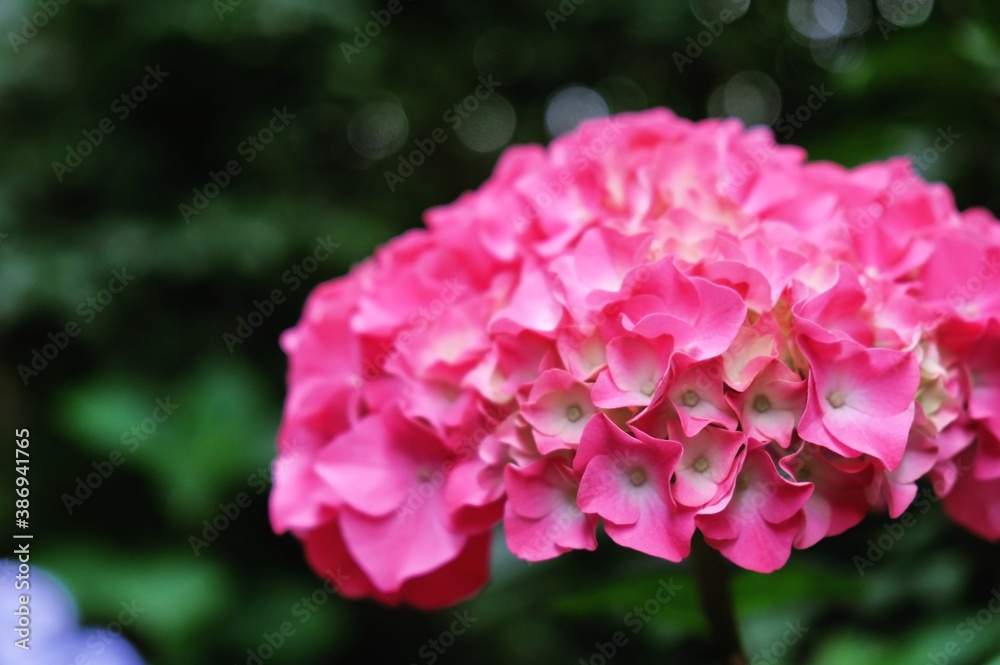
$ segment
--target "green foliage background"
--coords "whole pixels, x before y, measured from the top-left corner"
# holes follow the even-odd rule
[[[442,113],[474,90],[478,75],[493,73],[517,115],[512,143],[547,142],[544,114],[549,95],[570,82],[602,90],[613,112],[664,105],[691,119],[708,115],[713,91],[747,69],[768,75],[780,91],[782,115],[806,101],[812,86],[824,85],[835,94],[794,137],[813,157],[853,164],[924,150],[943,127],[962,135],[923,175],[951,185],[960,206],[1000,207],[1000,6],[988,0],[939,0],[923,25],[891,31],[874,8],[868,30],[843,42],[832,67],[792,33],[785,0],[757,0],[680,73],[673,57],[704,29],[687,3],[674,0],[586,0],[552,30],[544,12],[560,10],[558,0],[516,0],[508,3],[412,2],[348,64],[340,46],[384,4],[361,1],[244,0],[222,14],[211,0],[70,0],[15,53],[9,39],[40,6],[35,0],[3,0],[0,9],[0,413],[8,452],[14,427],[31,428],[34,561],[62,577],[78,599],[85,624],[104,627],[132,599],[148,610],[127,633],[151,664],[240,663],[286,620],[297,630],[267,663],[428,663],[420,648],[451,625],[451,612],[424,613],[329,597],[302,623],[295,605],[321,587],[293,539],[270,533],[264,488],[282,401],[284,362],[276,337],[295,323],[309,289],[344,272],[383,242],[419,223],[424,208],[449,202],[487,177],[500,151],[477,153],[451,138],[393,193],[383,179],[398,153],[366,160],[348,142],[349,119],[369,100],[396,99],[409,119],[406,147],[442,125]],[[998,549],[954,528],[934,505],[861,577],[854,559],[890,527],[882,516],[811,551],[795,553],[791,566],[768,577],[742,573],[736,579],[741,624],[752,656],[780,642],[789,621],[809,629],[778,663],[921,665],[952,640],[962,648],[951,664],[1000,663],[1000,617],[995,616],[967,643],[955,626],[984,607],[999,584]],[[632,608],[651,598],[660,579],[674,578],[684,589],[620,650],[617,662],[704,662],[704,629],[687,569],[608,546],[532,566],[515,560],[496,542],[494,581],[464,608],[478,620],[439,663],[585,663],[619,629]],[[236,155],[240,143],[283,106],[298,117],[188,225],[177,209]],[[108,116],[111,103],[157,65],[170,74],[78,167],[58,180],[51,165]],[[247,341],[230,352],[222,337],[277,287],[289,296]],[[117,448],[126,461],[69,515],[61,497]],[[194,554],[188,539],[243,491],[251,504],[210,546]],[[299,290],[291,291],[281,277],[327,235],[341,246]],[[25,386],[17,370],[71,320],[82,332]],[[152,414],[156,399],[170,396],[179,410],[131,452],[122,435]],[[124,267],[135,281],[88,323],[78,308]],[[0,468],[0,515],[12,512],[11,451]]]

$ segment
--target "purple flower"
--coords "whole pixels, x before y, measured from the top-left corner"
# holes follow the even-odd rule
[[[18,561],[0,560],[0,611],[5,625],[0,638],[0,665],[42,664],[47,665],[83,663],[90,665],[143,665],[143,660],[133,646],[125,639],[110,629],[80,628],[77,608],[70,594],[56,578],[33,566],[27,578],[18,579]],[[27,642],[28,651],[17,644],[23,638],[16,633],[21,596],[28,596],[30,637]]]

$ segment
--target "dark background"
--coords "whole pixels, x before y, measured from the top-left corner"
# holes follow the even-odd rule
[[[276,337],[296,322],[309,289],[344,272],[379,244],[420,223],[423,209],[450,202],[486,179],[503,145],[549,140],[585,115],[667,106],[686,118],[736,114],[750,123],[774,124],[806,102],[814,85],[833,93],[787,140],[807,147],[811,158],[855,164],[928,149],[940,130],[960,136],[921,173],[952,186],[960,207],[983,206],[1000,212],[1000,6],[987,0],[706,0],[446,2],[410,2],[348,62],[343,49],[386,3],[295,0],[52,1],[48,18],[37,0],[2,0],[0,14],[0,417],[9,444],[14,427],[31,428],[34,562],[62,578],[78,600],[85,624],[105,627],[127,600],[147,609],[126,634],[152,664],[240,664],[287,620],[296,630],[267,663],[430,663],[423,646],[451,625],[451,612],[423,613],[325,597],[304,623],[295,605],[321,587],[293,538],[270,533],[265,488],[283,396],[284,361]],[[792,564],[769,577],[742,572],[735,580],[741,625],[754,662],[922,665],[951,640],[961,648],[950,664],[999,663],[1000,617],[987,611],[970,641],[958,624],[983,609],[1000,582],[997,550],[949,524],[935,504],[906,529],[874,514],[862,527],[793,556]],[[493,581],[476,599],[459,607],[477,620],[438,663],[585,663],[619,629],[629,634],[616,662],[704,662],[704,628],[687,568],[609,546],[530,566],[506,554],[501,535],[496,542]],[[671,577],[684,588],[637,633],[626,627],[625,615]],[[392,192],[384,175],[438,127],[448,138]],[[284,107],[296,117],[248,164],[239,146]],[[189,540],[243,492],[249,506],[196,555]],[[443,114],[474,91],[482,74],[501,84],[456,130]],[[276,288],[287,297],[242,344],[223,341]],[[241,171],[187,224],[181,211],[233,159]],[[297,289],[285,273],[311,255],[320,236],[340,245]],[[67,497],[117,449],[123,462],[69,513]],[[124,119],[115,101],[142,82],[147,66],[169,73]],[[115,126],[70,173],[53,169],[106,118]],[[20,370],[71,322],[80,329],[35,376]],[[179,405],[144,441],[128,444],[129,431],[153,415],[157,398]],[[880,535],[891,547],[860,577],[856,561]],[[101,290],[122,269],[135,278],[109,302]],[[787,621],[808,630],[786,649]],[[0,488],[12,488],[12,462],[0,465]],[[12,513],[12,490],[1,489],[2,515]],[[44,27],[21,32],[35,14]]]

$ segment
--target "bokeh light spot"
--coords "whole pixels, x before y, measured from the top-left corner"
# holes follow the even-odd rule
[[[480,104],[479,108],[460,124],[455,130],[457,136],[464,145],[477,152],[490,152],[500,149],[508,143],[514,132],[516,124],[516,112],[513,106],[504,98],[497,94],[493,94]]]
[[[382,159],[398,151],[405,143],[408,133],[408,118],[399,102],[386,100],[366,103],[355,112],[348,123],[348,140],[353,149],[367,159]]]
[[[927,21],[933,9],[934,0],[877,0],[877,7],[883,18],[895,25],[901,27],[916,27]]]
[[[777,119],[781,108],[781,96],[779,88],[772,78],[765,74],[753,71],[745,71],[736,75],[713,92],[709,100],[709,115],[720,117],[736,117],[742,120],[746,125],[771,124]]]
[[[576,128],[582,121],[590,118],[603,117],[609,115],[609,107],[603,97],[593,89],[581,86],[569,86],[556,92],[547,102],[545,112],[545,120],[546,126],[551,136],[557,136]]]

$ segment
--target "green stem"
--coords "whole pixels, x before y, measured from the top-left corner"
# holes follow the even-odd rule
[[[749,660],[744,652],[735,618],[730,583],[730,568],[720,553],[706,544],[700,532],[696,532],[692,547],[692,560],[701,606],[707,620],[711,643],[717,649],[723,663],[727,665],[749,665]]]

